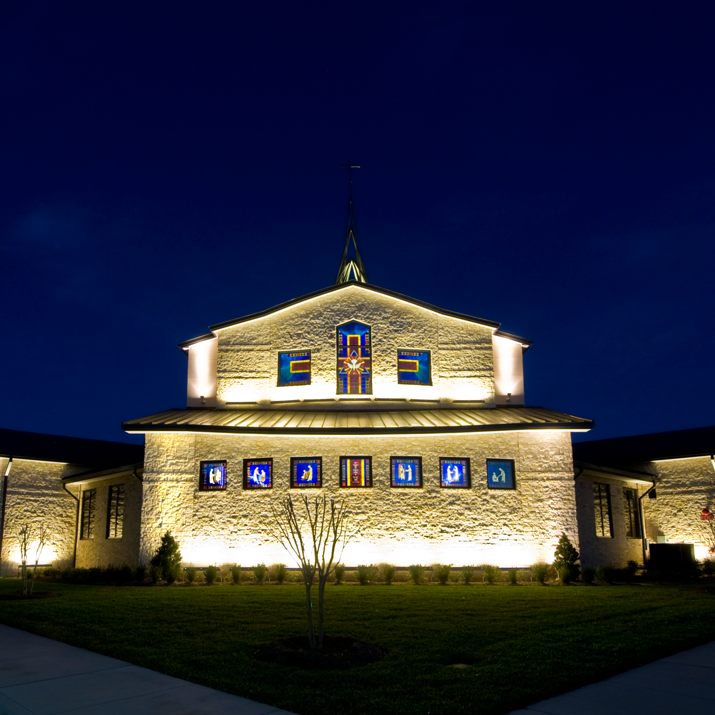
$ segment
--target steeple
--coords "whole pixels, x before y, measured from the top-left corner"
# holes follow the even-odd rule
[[[349,173],[349,197],[345,247],[337,277],[336,284],[341,284],[351,281],[355,281],[363,283],[368,283],[364,267],[357,244],[356,235],[356,227],[354,206],[352,190],[352,170],[361,167],[349,164],[342,168],[347,168]],[[350,251],[351,241],[354,251]]]

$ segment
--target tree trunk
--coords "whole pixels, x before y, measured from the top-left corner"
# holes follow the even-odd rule
[[[319,582],[319,610],[318,633],[318,648],[322,650],[324,637],[324,592],[327,578],[320,577]]]
[[[27,566],[26,561],[22,560],[22,590],[23,596],[28,596],[27,585]]]
[[[306,594],[306,608],[308,627],[308,638],[311,650],[315,650],[315,637],[313,625],[313,620],[311,596],[311,584],[306,580],[305,584]]]

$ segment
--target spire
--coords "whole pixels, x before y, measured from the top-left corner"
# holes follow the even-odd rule
[[[356,227],[354,205],[352,191],[352,170],[361,167],[349,164],[341,168],[347,168],[349,173],[349,192],[348,213],[346,233],[346,241],[345,248],[335,284],[340,284],[352,281],[364,283],[368,282],[364,267],[357,244],[356,235]],[[354,249],[354,256],[350,249],[351,241]]]

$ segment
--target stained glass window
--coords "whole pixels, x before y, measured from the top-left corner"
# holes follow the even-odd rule
[[[299,458],[291,458],[291,488],[309,488],[314,487],[318,488],[322,486],[322,457],[309,457]]]
[[[391,487],[408,488],[413,487],[418,488],[422,487],[422,466],[420,457],[391,457]]]
[[[227,481],[226,479],[227,465],[226,460],[220,461],[202,461],[200,464],[200,480],[199,489],[202,491],[215,490],[225,490]]]
[[[272,482],[273,474],[272,468],[273,462],[272,457],[267,459],[248,459],[244,460],[244,489],[267,489],[273,486]]]
[[[515,489],[514,461],[507,459],[486,459],[487,475],[487,486],[491,489]]]
[[[125,492],[124,485],[114,485],[109,487],[107,515],[107,539],[121,539],[123,535],[123,520],[124,514]]]
[[[432,386],[431,375],[430,351],[404,350],[397,350],[398,372],[398,384]]]
[[[469,458],[440,458],[440,483],[441,487],[450,488],[469,488],[471,483],[470,478],[470,462]]]
[[[341,457],[340,460],[341,467],[340,482],[341,487],[372,487],[371,457]]]
[[[298,386],[311,384],[311,351],[308,350],[304,351],[278,352],[278,386]]]
[[[371,335],[370,327],[358,322],[351,322],[337,327],[337,394],[372,394]]]

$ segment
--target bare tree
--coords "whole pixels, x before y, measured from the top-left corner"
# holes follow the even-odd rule
[[[280,501],[278,507],[272,506],[274,536],[297,560],[304,580],[309,644],[312,650],[323,648],[324,632],[324,591],[329,577],[340,560],[345,547],[354,534],[349,530],[348,515],[345,505],[324,495],[312,502],[304,495],[297,503],[298,509],[290,496]],[[314,627],[311,589],[318,574],[318,620],[317,639]]]
[[[27,568],[28,554],[30,547],[33,534],[32,526],[26,523],[19,532],[20,542],[22,577],[22,592],[23,596],[31,595],[34,589],[34,585],[38,564],[43,550],[48,541],[49,531],[42,523],[38,528],[38,537],[35,555],[35,559],[31,583],[28,595],[28,583]]]

